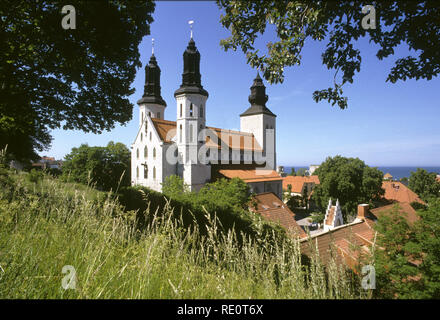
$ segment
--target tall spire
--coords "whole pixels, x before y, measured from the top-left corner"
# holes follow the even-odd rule
[[[152,54],[150,58],[149,62],[145,67],[145,78],[144,93],[141,99],[137,102],[138,104],[147,103],[152,103],[161,105],[166,106],[166,103],[161,96],[160,75],[161,71],[157,63],[156,57],[154,55],[154,39],[152,39]]]
[[[240,116],[252,115],[257,114],[262,114],[262,113],[270,115],[275,116],[266,106],[266,102],[268,101],[268,96],[266,93],[266,87],[264,86],[262,78],[260,76],[257,70],[257,74],[250,89],[251,89],[251,93],[249,96],[248,101],[250,102],[251,106],[243,113]]]
[[[182,83],[179,89],[175,91],[174,96],[185,93],[202,94],[200,95],[208,96],[208,92],[205,90],[201,84],[200,63],[200,54],[198,50],[192,37],[192,30],[191,32],[191,37],[187,47],[183,54],[184,66],[182,77]],[[190,25],[192,26],[193,21],[191,21]]]

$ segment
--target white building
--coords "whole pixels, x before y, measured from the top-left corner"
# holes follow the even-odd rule
[[[177,121],[164,120],[164,111],[167,106],[161,95],[160,80],[160,69],[153,53],[145,68],[146,78],[143,97],[138,101],[140,115],[139,129],[132,145],[131,176],[132,185],[142,185],[160,191],[165,178],[171,175],[179,175],[191,190],[199,190],[204,184],[222,177],[230,178],[239,177],[249,184],[253,192],[258,193],[271,191],[281,197],[282,189],[282,179],[276,172],[276,151],[275,144],[276,116],[265,105],[268,99],[263,82],[258,74],[254,80],[249,98],[251,106],[240,115],[240,131],[227,130],[206,126],[206,118],[208,93],[201,84],[200,63],[200,55],[192,36],[183,55],[183,65],[182,84],[175,92]]]

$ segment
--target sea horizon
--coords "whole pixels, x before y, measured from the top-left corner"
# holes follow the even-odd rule
[[[400,179],[404,177],[410,177],[412,171],[416,171],[418,167],[424,169],[429,172],[433,172],[440,175],[440,166],[369,166],[377,168],[385,174],[390,173],[394,179]],[[284,166],[284,172],[288,174],[291,172],[291,168],[294,167],[296,172],[299,169],[304,168],[309,169],[309,166]]]

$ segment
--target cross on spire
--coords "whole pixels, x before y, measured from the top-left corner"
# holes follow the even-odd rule
[[[190,24],[190,36],[192,40],[193,37],[193,30],[192,26],[194,22],[195,21],[191,20],[189,21],[188,22],[189,26]]]

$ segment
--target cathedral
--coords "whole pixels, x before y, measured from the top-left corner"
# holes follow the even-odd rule
[[[201,85],[200,54],[191,35],[190,40],[183,54],[183,65],[182,84],[174,93],[176,104],[176,121],[164,120],[164,112],[167,105],[161,95],[160,78],[161,71],[153,51],[149,62],[145,67],[145,83],[143,96],[137,103],[139,107],[139,128],[131,149],[131,177],[132,185],[142,185],[158,191],[162,191],[162,186],[167,176],[176,175],[181,177],[190,190],[198,191],[205,184],[220,178],[240,178],[248,184],[252,192],[257,193],[272,192],[281,198],[282,192],[282,177],[275,171],[276,165],[276,116],[266,106],[268,98],[264,84],[258,73],[252,84],[249,99],[250,105],[240,116],[240,131],[229,130],[207,126],[205,119],[209,109],[207,102],[209,95],[207,90]]]

